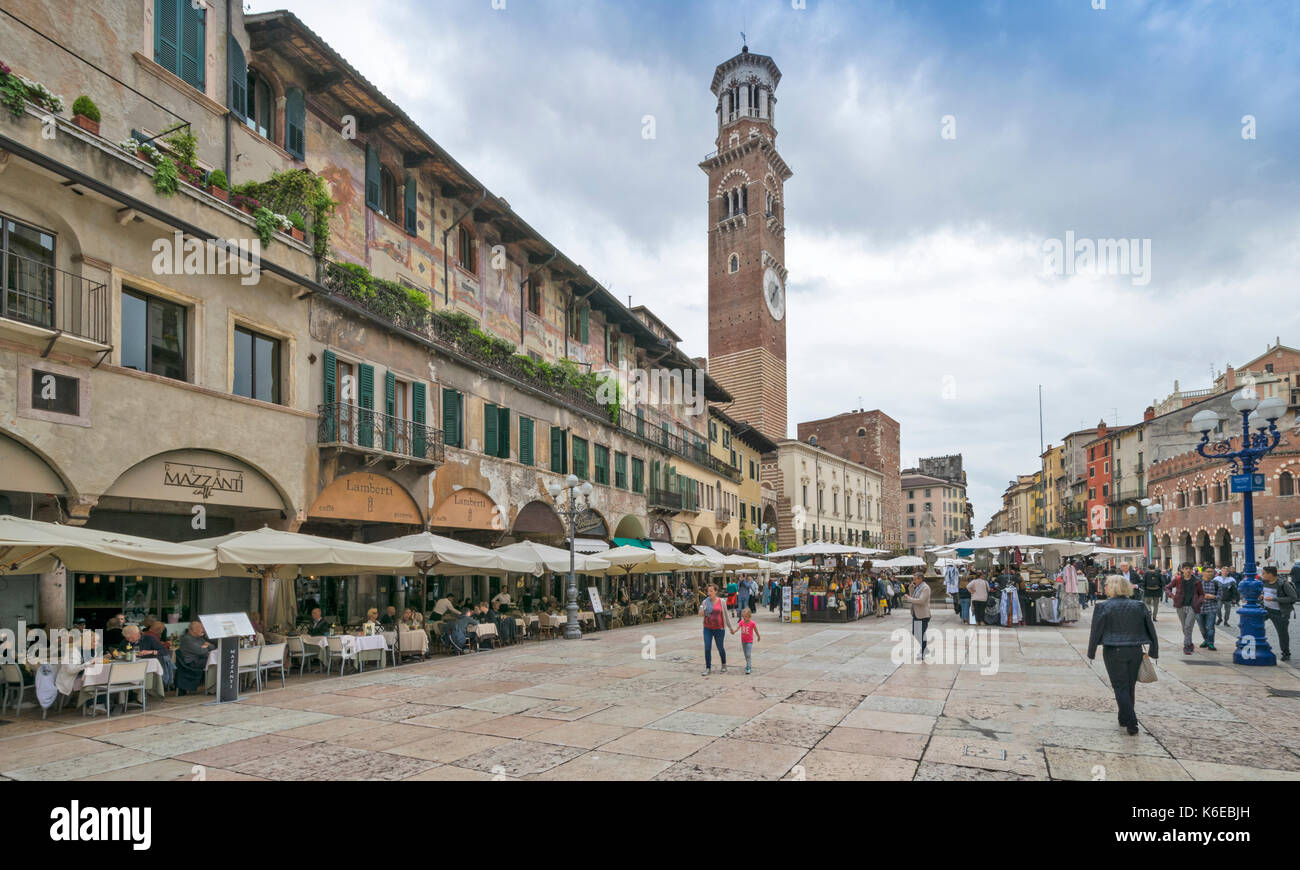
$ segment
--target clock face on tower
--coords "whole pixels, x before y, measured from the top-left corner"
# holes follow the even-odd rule
[[[772,267],[765,269],[763,287],[764,297],[768,308],[773,318],[778,321],[782,320],[785,310],[784,289],[780,277]]]

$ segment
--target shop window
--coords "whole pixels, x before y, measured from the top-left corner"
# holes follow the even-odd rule
[[[183,306],[130,290],[124,290],[121,299],[121,362],[124,367],[185,381],[187,375],[187,344],[186,323],[188,311]]]
[[[235,395],[278,404],[280,400],[280,341],[242,327],[236,327],[234,331],[233,390]]]

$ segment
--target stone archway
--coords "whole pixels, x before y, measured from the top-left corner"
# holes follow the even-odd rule
[[[1172,567],[1173,556],[1172,545],[1170,536],[1167,532],[1159,540],[1160,567],[1167,569]]]
[[[1213,563],[1214,559],[1214,553],[1208,532],[1203,529],[1196,534],[1195,558],[1193,563],[1200,565]]]
[[[1178,563],[1195,563],[1195,554],[1190,533],[1185,531],[1180,534],[1179,540],[1178,557]]]
[[[1216,565],[1233,565],[1232,542],[1231,534],[1226,528],[1220,527],[1216,532],[1214,537],[1215,545]]]
[[[699,545],[714,546],[715,542],[714,536],[711,530],[706,527],[703,527],[698,531],[695,543]]]
[[[646,533],[640,517],[633,515],[627,515],[620,520],[614,531],[613,537],[617,538],[642,540],[648,537]]]

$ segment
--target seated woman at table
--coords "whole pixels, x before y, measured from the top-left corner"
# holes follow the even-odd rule
[[[382,632],[383,627],[379,619],[379,613],[378,608],[371,608],[367,609],[366,618],[362,626],[363,636],[373,636]]]
[[[209,653],[214,649],[214,644],[207,639],[201,622],[195,621],[190,624],[188,632],[181,637],[176,659],[175,684],[179,695],[186,695],[195,691],[204,678]]]

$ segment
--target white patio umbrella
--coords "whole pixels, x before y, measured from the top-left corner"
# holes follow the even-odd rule
[[[888,567],[892,568],[915,567],[920,567],[926,564],[925,560],[920,557],[909,555],[904,555],[895,558],[874,563],[874,567]]]
[[[273,577],[281,581],[291,581],[300,574],[335,574],[390,573],[415,567],[411,553],[363,543],[276,530],[264,526],[258,530],[235,532],[227,535],[193,541],[190,545],[215,551],[219,570],[258,575],[262,580],[261,602],[264,615],[271,600],[270,582]]]
[[[570,551],[529,541],[521,541],[514,544],[492,549],[492,553],[508,556],[528,566],[525,572],[539,576],[545,572],[566,573],[570,570]],[[586,555],[579,553],[573,555],[574,572],[597,575],[604,574],[611,567],[612,563],[603,559],[605,550],[600,556]]]
[[[1086,555],[1094,546],[1086,542],[1035,536],[1011,532],[1003,532],[945,545],[950,549],[996,550],[1018,548],[1023,550],[1038,549],[1052,551],[1061,556]]]
[[[212,551],[193,544],[182,544],[73,526],[31,520],[6,515],[0,517],[0,575],[42,573],[53,570],[61,562],[69,571],[148,575],[172,578],[191,578],[214,577],[218,572],[217,558]]]

